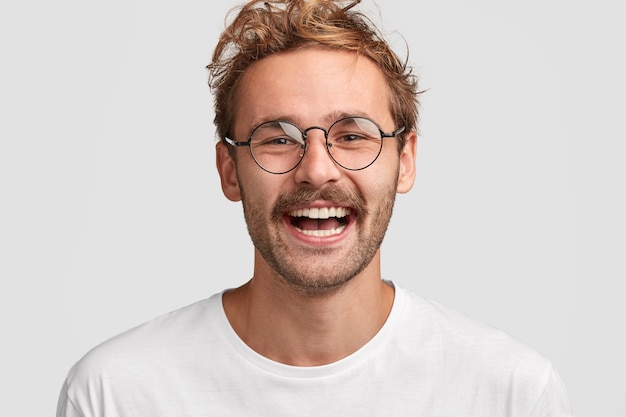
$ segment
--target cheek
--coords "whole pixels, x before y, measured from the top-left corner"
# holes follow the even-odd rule
[[[242,171],[238,171],[239,184],[244,207],[254,210],[260,210],[269,213],[275,201],[277,193],[281,186],[276,183],[276,179],[269,176],[274,174],[268,174],[258,168],[250,172]]]
[[[367,178],[363,181],[361,183],[365,190],[372,190],[369,195],[376,195],[380,198],[387,198],[391,189],[394,194],[397,187],[399,170],[399,158],[395,148],[388,152],[380,155],[378,160],[371,166],[372,170],[367,173]]]
[[[369,175],[361,177],[357,183],[355,180],[355,185],[362,195],[369,212],[369,221],[376,221],[381,214],[381,210],[386,212],[390,203],[392,206],[395,199],[397,178],[392,172],[386,172],[376,171],[375,175]]]

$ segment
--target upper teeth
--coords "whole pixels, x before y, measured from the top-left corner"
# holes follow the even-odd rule
[[[291,211],[289,214],[293,217],[307,217],[313,219],[327,219],[331,217],[341,218],[346,216],[350,214],[350,209],[342,207],[322,207],[318,208],[305,208]]]

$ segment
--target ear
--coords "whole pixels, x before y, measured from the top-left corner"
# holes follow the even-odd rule
[[[219,174],[220,175],[221,185],[224,195],[230,200],[234,202],[241,200],[241,194],[238,181],[235,162],[229,153],[227,145],[220,141],[220,142],[216,144],[216,163]]]
[[[399,193],[407,193],[412,187],[414,183],[416,174],[416,159],[417,133],[414,131],[410,131],[405,136],[405,142],[404,147],[400,155],[400,161],[397,191]]]

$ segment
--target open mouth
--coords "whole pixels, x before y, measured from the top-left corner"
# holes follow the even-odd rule
[[[305,208],[290,211],[288,214],[290,218],[290,224],[299,232],[309,236],[322,237],[326,237],[340,234],[344,230],[348,223],[351,210],[345,207],[316,207],[314,208]]]

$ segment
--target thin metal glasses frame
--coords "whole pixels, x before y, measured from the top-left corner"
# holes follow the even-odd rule
[[[295,169],[300,163],[304,157],[307,147],[307,135],[310,130],[321,130],[324,134],[327,152],[332,160],[338,165],[347,170],[352,171],[357,171],[365,169],[373,164],[378,158],[382,150],[382,145],[383,139],[387,138],[396,137],[400,134],[405,131],[405,126],[401,127],[391,132],[384,132],[377,123],[368,118],[355,116],[342,118],[336,121],[327,129],[317,126],[313,126],[303,129],[291,122],[284,120],[275,120],[265,122],[254,128],[247,141],[235,141],[227,137],[223,138],[230,146],[239,147],[247,146],[254,161],[260,168],[269,173],[278,175],[287,173]],[[328,142],[329,133],[335,125],[349,119],[366,120],[376,126],[379,132],[381,141],[379,150],[373,160],[362,167],[356,168],[350,168],[337,161],[330,151],[332,144]],[[271,123],[287,123],[297,129],[302,136],[301,152],[299,160],[294,166],[287,170],[278,172],[272,171],[263,166],[256,158],[252,149],[251,145],[254,134],[260,127]]]

